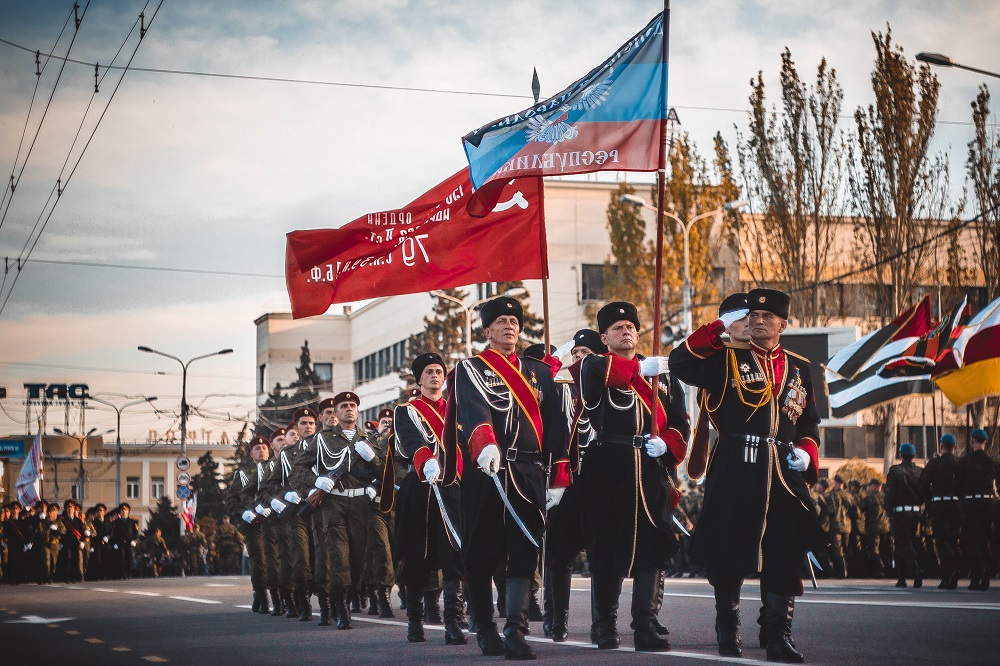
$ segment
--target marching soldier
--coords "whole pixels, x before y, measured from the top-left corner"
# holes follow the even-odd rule
[[[395,558],[398,563],[398,582],[406,589],[407,641],[424,643],[423,616],[423,593],[434,571],[440,569],[443,577],[445,642],[450,645],[467,644],[467,639],[458,623],[461,579],[458,554],[461,539],[456,530],[460,514],[459,482],[462,475],[462,459],[450,461],[457,466],[449,485],[442,485],[442,471],[447,463],[442,442],[445,424],[446,401],[443,394],[446,372],[444,360],[437,353],[423,353],[414,358],[411,368],[420,393],[396,408],[393,422],[397,459],[411,461],[408,473],[402,478],[396,500]],[[431,485],[435,485],[438,491],[432,492]]]
[[[240,569],[240,559],[243,542],[243,538],[231,520],[229,515],[225,515],[217,528],[215,536],[215,547],[217,552],[218,564],[217,572],[223,575],[239,573]],[[234,481],[239,473],[238,469],[234,474]],[[238,507],[228,509],[232,511]]]
[[[228,499],[230,514],[240,517],[245,524],[243,530],[245,542],[251,565],[251,582],[253,594],[252,612],[264,614],[270,613],[267,596],[266,559],[262,521],[271,513],[272,509],[256,502],[260,484],[265,476],[264,467],[269,458],[270,446],[268,439],[258,435],[248,443],[251,462],[234,473]]]
[[[516,346],[524,323],[520,302],[507,296],[488,300],[479,313],[488,348],[475,357],[460,362],[456,368],[448,419],[454,414],[456,431],[446,430],[446,462],[443,468],[445,484],[457,470],[450,462],[456,454],[452,437],[456,435],[465,455],[461,494],[462,563],[467,575],[467,593],[477,630],[477,641],[484,655],[505,655],[509,659],[532,659],[536,656],[523,637],[528,631],[527,619],[533,578],[538,565],[539,546],[544,528],[544,506],[557,503],[569,481],[567,454],[568,419],[549,366],[536,360],[517,357]],[[491,576],[501,562],[506,566],[505,640],[501,640],[493,620]],[[543,456],[551,456],[550,481],[547,485]]]
[[[636,306],[626,302],[611,302],[598,311],[598,327],[610,353],[602,356],[593,355],[583,358],[579,378],[580,393],[596,435],[596,441],[587,449],[587,463],[580,474],[581,492],[584,499],[583,513],[597,622],[597,646],[602,649],[617,649],[620,645],[617,624],[617,608],[624,576],[633,578],[631,615],[636,651],[669,651],[670,642],[659,634],[655,622],[655,603],[660,573],[678,548],[673,533],[672,513],[678,498],[670,476],[677,463],[684,459],[689,431],[683,391],[676,379],[669,376],[666,357],[643,358],[636,354],[639,324]],[[649,379],[658,376],[660,389],[655,396]],[[654,417],[658,434],[651,436]]]
[[[852,513],[856,511],[853,496],[846,490],[843,478],[836,474],[834,478],[834,487],[827,495],[827,509],[830,519],[830,524],[828,533],[830,540],[830,554],[833,561],[834,573],[836,578],[846,578],[848,574],[846,555],[852,530]]]
[[[989,587],[991,574],[995,571],[996,564],[989,552],[990,532],[997,487],[997,465],[985,451],[988,439],[986,430],[976,428],[970,436],[970,451],[959,461],[955,479],[956,491],[962,498],[962,527],[961,540],[970,568],[970,590],[986,591]]]
[[[320,625],[330,625],[331,610],[337,611],[338,629],[351,629],[351,620],[349,596],[359,583],[365,565],[366,543],[373,511],[374,481],[380,478],[384,460],[367,440],[363,425],[357,422],[360,398],[353,392],[343,392],[333,398],[338,424],[320,431],[295,458],[293,473],[298,494],[310,502],[315,543],[315,560],[314,581],[320,604]]]
[[[318,422],[325,418],[333,424],[335,417],[330,420],[330,414],[335,412],[332,399],[325,399],[319,403],[319,413],[306,406],[293,412],[292,424],[285,429],[286,446],[282,451],[280,463],[282,472],[280,484],[284,493],[282,501],[290,507],[281,513],[286,525],[287,550],[289,557],[289,566],[292,579],[292,600],[300,622],[312,621],[311,595],[313,591],[312,538],[312,522],[298,513],[303,499],[298,493],[294,473],[294,460],[308,445],[314,437]]]
[[[941,436],[939,444],[939,454],[928,462],[920,476],[920,490],[921,498],[930,511],[934,542],[941,570],[942,579],[938,589],[956,589],[959,576],[958,567],[958,544],[961,521],[960,500],[955,488],[955,478],[958,462],[953,452],[958,442],[953,434],[946,433]]]
[[[908,574],[913,577],[913,588],[922,587],[922,574],[918,562],[917,537],[921,508],[919,485],[921,468],[913,463],[916,448],[909,442],[900,445],[899,452],[903,462],[891,466],[886,476],[885,493],[885,505],[889,513],[892,527],[897,574],[898,578],[896,587],[904,589],[907,585],[906,579]]]
[[[389,451],[392,422],[392,411],[387,408],[379,411],[379,421],[366,424],[369,428],[369,440],[380,463],[372,467],[372,476],[368,493],[372,503],[371,512],[366,539],[367,547],[364,557],[364,565],[356,592],[367,594],[370,606],[368,615],[377,615],[382,618],[394,618],[390,598],[390,592],[395,574],[392,560],[389,521],[389,511],[382,510],[381,492],[394,492],[394,488],[385,488],[385,467],[389,464]]]
[[[282,471],[278,457],[280,453],[287,445],[284,428],[279,428],[270,435],[271,449],[268,460],[263,466],[264,476],[259,485],[259,490],[255,500],[258,505],[270,508],[272,513],[263,523],[262,527],[266,566],[266,585],[271,598],[271,615],[276,617],[284,614],[291,600],[289,559],[287,555],[287,531],[280,517],[286,506],[279,498]]]
[[[44,516],[39,521],[38,539],[42,565],[40,582],[50,584],[54,582],[61,542],[66,532],[66,527],[59,516],[59,505],[51,502],[46,508]]]
[[[709,456],[702,511],[692,542],[692,559],[706,568],[715,593],[717,634],[720,655],[741,656],[739,608],[740,592],[744,577],[760,572],[762,643],[766,642],[768,661],[804,662],[791,637],[794,598],[804,593],[801,581],[806,553],[825,542],[808,486],[818,478],[818,414],[807,360],[781,348],[780,337],[787,324],[790,297],[777,290],[753,289],[747,295],[748,310],[738,310],[696,330],[670,354],[670,368],[678,379],[707,390],[704,404],[720,436]],[[751,343],[748,347],[724,345],[721,334],[730,323],[748,316]]]

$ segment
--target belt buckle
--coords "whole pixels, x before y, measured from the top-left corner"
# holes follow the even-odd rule
[[[635,449],[640,449],[645,446],[645,442],[644,435],[635,435],[632,439],[632,444]]]
[[[506,451],[505,456],[505,460],[509,462],[517,461],[517,450],[512,447]]]

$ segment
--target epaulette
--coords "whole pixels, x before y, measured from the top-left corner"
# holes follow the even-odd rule
[[[798,354],[783,348],[786,354],[793,357],[805,362],[806,364],[811,363],[810,360]]]

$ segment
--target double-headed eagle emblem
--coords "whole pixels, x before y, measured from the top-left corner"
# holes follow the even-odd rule
[[[577,137],[579,133],[577,126],[567,122],[569,112],[573,110],[582,110],[589,111],[601,105],[607,98],[614,81],[610,77],[588,87],[573,105],[561,105],[549,117],[535,116],[527,120],[526,137],[529,142],[537,142],[550,143],[554,145]]]

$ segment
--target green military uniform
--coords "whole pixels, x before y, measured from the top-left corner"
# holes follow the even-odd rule
[[[61,541],[66,532],[66,528],[58,516],[52,519],[45,515],[39,521],[38,537],[42,568],[41,573],[41,583],[53,583],[58,561]]]
[[[265,607],[270,612],[266,596],[266,554],[264,546],[264,536],[261,523],[264,512],[256,512],[257,503],[256,499],[260,484],[265,474],[266,461],[247,465],[234,473],[228,500],[229,514],[246,524],[244,535],[248,553],[251,563],[251,583],[254,593],[253,612],[262,612]],[[262,441],[267,441],[257,436],[250,444],[251,449]]]
[[[230,516],[226,516],[216,530],[214,543],[218,564],[216,573],[224,575],[240,573],[240,562],[243,540],[233,523],[228,521]],[[235,472],[234,477],[239,473]]]

